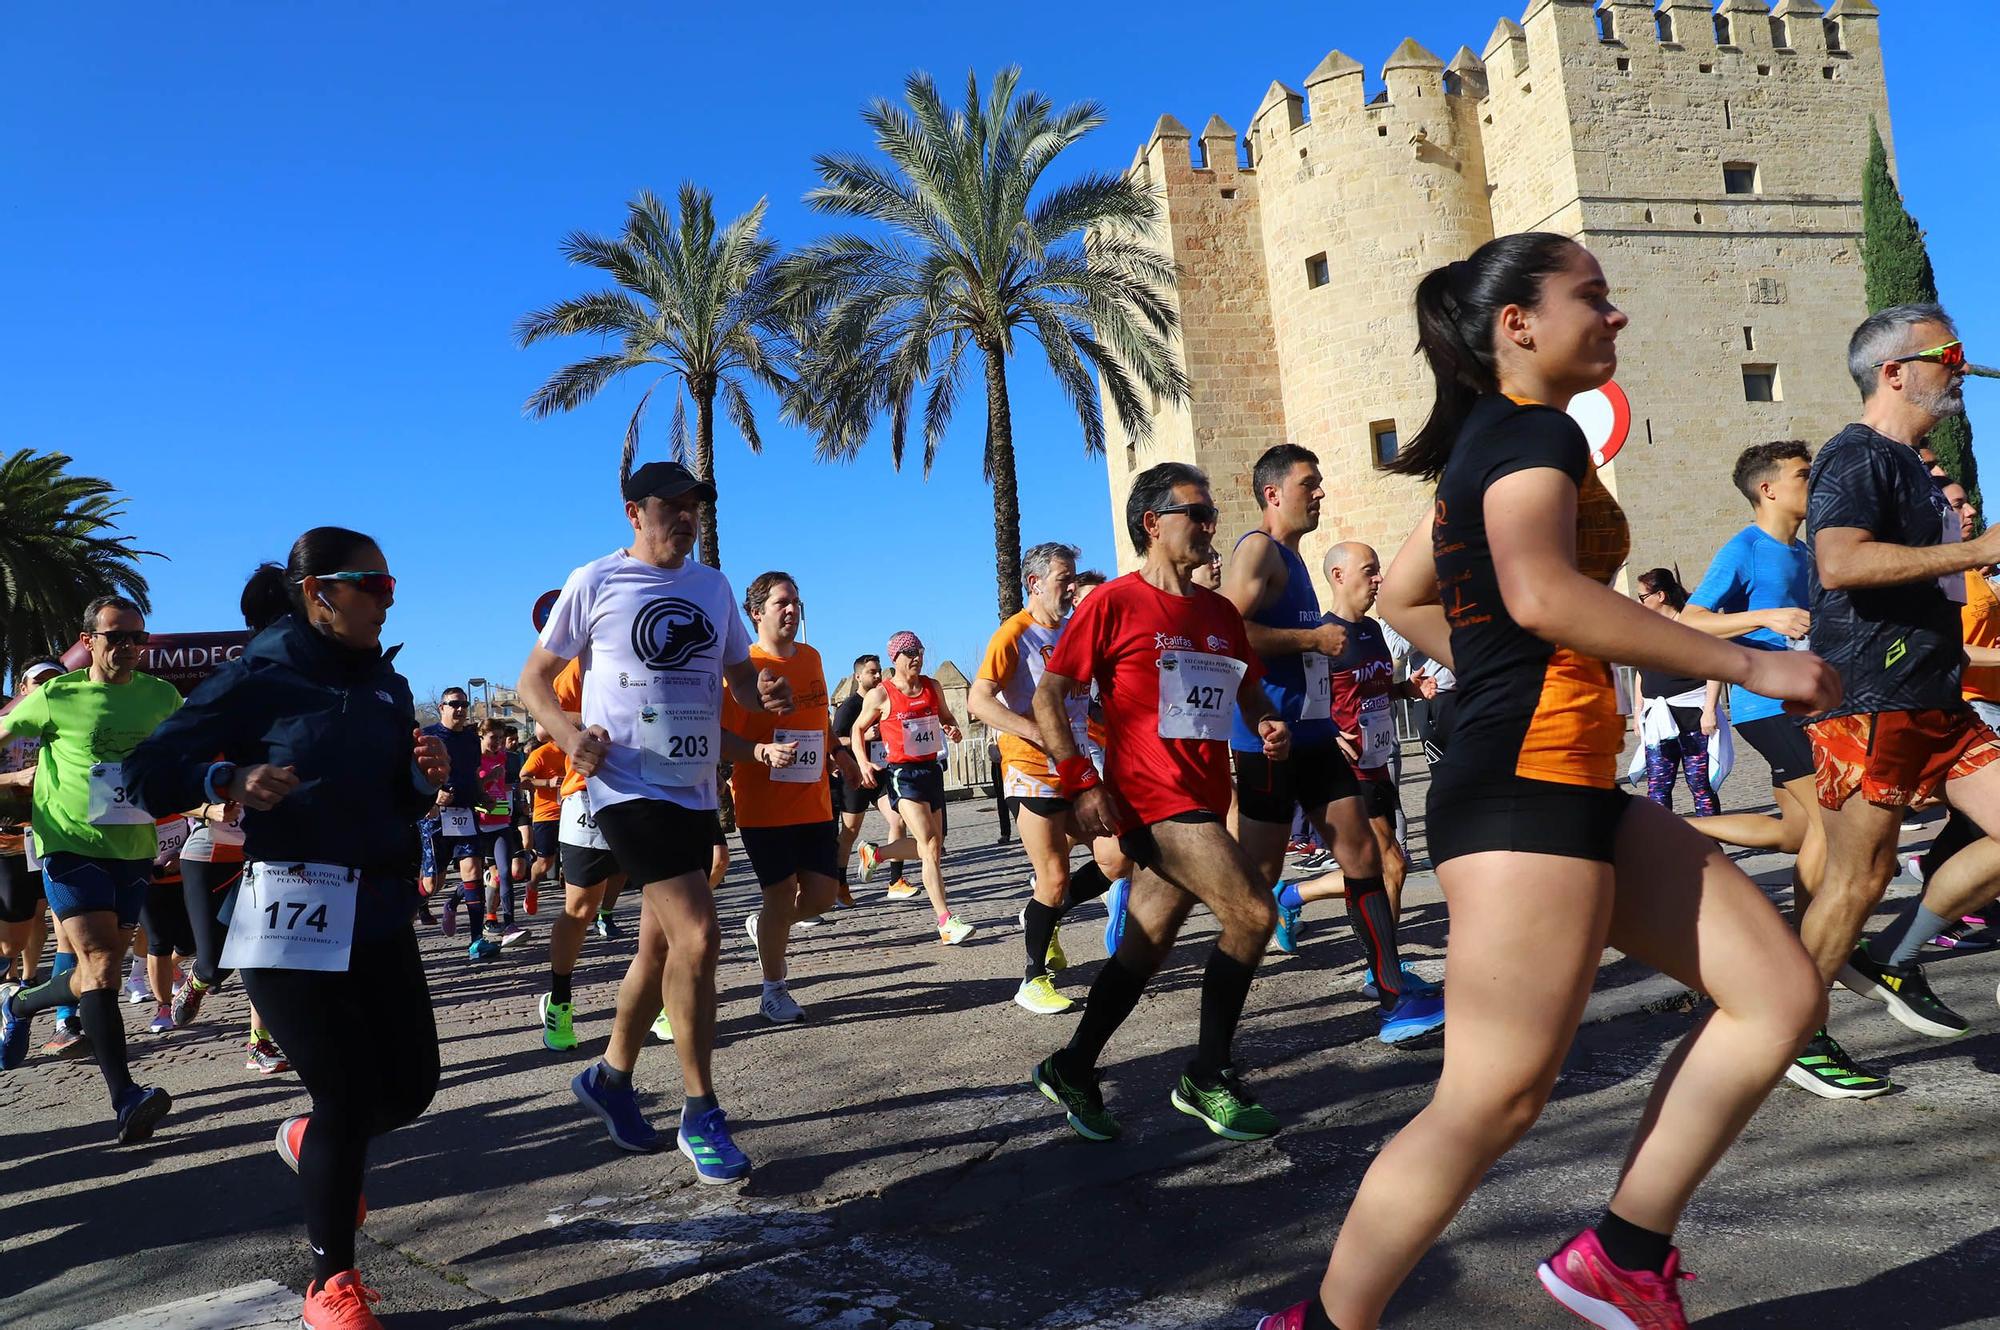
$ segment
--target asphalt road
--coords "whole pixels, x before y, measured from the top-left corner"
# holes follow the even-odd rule
[[[1271,1142],[1226,1145],[1168,1106],[1166,1096],[1193,1040],[1200,969],[1213,930],[1203,915],[1106,1056],[1108,1093],[1127,1134],[1108,1146],[1081,1142],[1024,1082],[1029,1066],[1067,1037],[1071,1017],[1035,1017],[1013,1006],[1025,866],[1017,846],[996,846],[990,809],[955,805],[947,870],[954,900],[980,931],[962,948],[939,947],[922,901],[891,902],[863,887],[860,908],[797,935],[791,972],[807,1021],[775,1028],[756,1016],[756,973],[742,922],[756,894],[741,859],[726,884],[719,1092],[758,1171],[743,1188],[700,1188],[679,1155],[623,1155],[571,1099],[566,1080],[601,1048],[628,945],[589,940],[577,974],[580,1050],[559,1056],[541,1048],[533,1005],[543,983],[545,920],[497,963],[477,969],[435,935],[425,945],[446,1070],[430,1112],[376,1148],[360,1262],[391,1326],[488,1327],[534,1324],[870,1330],[1222,1330],[1304,1296],[1372,1152],[1425,1102],[1442,1054],[1382,1048],[1369,1006],[1352,996],[1361,961],[1336,908],[1320,907],[1298,957],[1273,956],[1260,974],[1238,1044],[1238,1062],[1286,1125]],[[1682,1231],[1692,1314],[1702,1327],[2000,1327],[1997,953],[1936,964],[1935,987],[1976,1023],[1973,1036],[1942,1043],[1903,1031],[1869,1002],[1836,993],[1835,1029],[1856,1053],[1891,1068],[1908,1089],[1869,1103],[1829,1103],[1781,1086],[1701,1194]],[[0,1327],[236,1330],[287,1323],[309,1275],[294,1180],[270,1147],[275,1123],[307,1105],[296,1080],[241,1069],[241,990],[225,989],[194,1028],[151,1037],[142,1007],[126,1008],[137,1075],[171,1089],[178,1105],[149,1145],[113,1148],[95,1066],[40,1057],[0,1079]],[[1571,1325],[1534,1282],[1534,1263],[1601,1208],[1655,1070],[1693,1018],[1680,989],[1608,953],[1590,1015],[1543,1122],[1488,1180],[1391,1309],[1392,1327]],[[1409,891],[1404,938],[1420,969],[1439,975],[1446,920],[1433,877],[1418,873]],[[1080,1000],[1102,956],[1102,908],[1086,904],[1063,932],[1072,963],[1062,987]],[[638,1076],[656,1124],[670,1130],[679,1094],[671,1055],[652,1046]],[[1763,776],[1749,753],[1725,801],[1754,806]],[[1788,871],[1768,856],[1745,862],[1776,893]],[[1420,779],[1405,804],[1421,813]]]

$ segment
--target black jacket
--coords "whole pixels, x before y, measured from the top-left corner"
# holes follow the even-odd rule
[[[375,933],[383,907],[406,921],[413,906],[420,847],[415,824],[434,804],[435,790],[413,763],[414,704],[409,684],[390,665],[395,651],[351,651],[291,616],[255,636],[242,656],[200,684],[182,707],[126,758],[125,772],[147,808],[171,812],[194,807],[205,801],[204,780],[213,761],[292,766],[301,783],[273,809],[244,813],[245,855],[251,861],[320,862],[351,866],[385,882],[362,893],[358,934]]]

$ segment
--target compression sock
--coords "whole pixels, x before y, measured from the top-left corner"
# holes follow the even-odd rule
[[[631,1072],[618,1070],[605,1060],[599,1059],[599,1082],[607,1088],[618,1090],[627,1090],[632,1089]]]
[[[1063,1062],[1072,1068],[1086,1070],[1093,1068],[1111,1036],[1135,1008],[1143,992],[1148,978],[1127,968],[1116,954],[1106,960],[1088,994],[1084,1012],[1067,1047]]]
[[[1278,902],[1284,908],[1290,910],[1301,909],[1305,903],[1296,883],[1286,882],[1278,894]]]
[[[1670,1234],[1657,1232],[1634,1225],[1607,1209],[1594,1231],[1607,1256],[1617,1265],[1628,1271],[1648,1271],[1663,1275],[1666,1262],[1672,1249]]]
[[[1061,913],[1056,907],[1047,905],[1036,899],[1031,899],[1025,907],[1023,917],[1023,934],[1027,957],[1025,977],[1031,980],[1043,974],[1046,969],[1046,959]]]
[[[58,965],[49,979],[33,988],[19,990],[12,999],[12,1008],[17,1016],[26,1017],[54,1007],[59,1014],[65,1010],[74,1011],[79,1001],[73,990],[75,965],[65,968]]]
[[[572,974],[552,971],[550,979],[550,999],[553,1004],[566,1005],[572,1003]]]
[[[1366,952],[1380,995],[1380,1004],[1386,1011],[1400,999],[1403,980],[1396,935],[1396,924],[1382,877],[1346,877],[1346,908],[1349,921]]]
[[[76,960],[73,953],[58,951],[55,956],[51,973],[52,978],[60,978],[68,974],[76,968]],[[77,1015],[75,1004],[72,998],[56,1008],[55,1014],[58,1020],[67,1022]]]
[[[97,989],[80,994],[77,1002],[85,1032],[91,1040],[94,1052],[113,1104],[133,1085],[126,1064],[126,1044],[125,1029],[118,1005],[118,995],[116,989]]]
[[[1932,938],[1950,926],[1951,922],[1929,910],[1920,898],[1911,902],[1892,923],[1867,944],[1867,955],[1878,964],[1894,966],[1907,966],[1914,963],[1922,946]]]
[[[1322,1303],[1316,1290],[1307,1301],[1301,1330],[1339,1330],[1339,1327],[1332,1322]]]
[[[1199,1083],[1210,1083],[1217,1073],[1231,1065],[1231,1048],[1256,968],[1255,961],[1246,963],[1229,956],[1218,946],[1209,956],[1202,979],[1197,1055],[1189,1071]]]
[[[696,1096],[685,1096],[682,1119],[683,1124],[688,1123],[703,1113],[718,1106],[718,1100],[713,1093]]]
[[[1061,912],[1066,913],[1077,905],[1103,896],[1110,889],[1111,880],[1095,862],[1091,861],[1072,874],[1065,903]]]
[[[893,883],[904,879],[905,861],[899,860],[893,860],[888,862],[889,881]]]

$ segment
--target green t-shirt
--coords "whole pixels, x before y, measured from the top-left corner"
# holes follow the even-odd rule
[[[113,763],[112,780],[122,785],[114,767],[181,705],[180,695],[169,682],[141,673],[125,684],[96,683],[85,668],[49,680],[0,719],[0,735],[28,735],[41,741],[32,800],[32,824],[39,857],[65,852],[95,858],[151,861],[157,852],[156,830],[149,815],[143,823],[94,826],[89,819],[92,766]]]

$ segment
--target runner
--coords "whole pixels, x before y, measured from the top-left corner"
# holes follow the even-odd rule
[[[1811,618],[1807,610],[1809,552],[1797,536],[1806,516],[1811,451],[1803,441],[1790,440],[1751,445],[1740,454],[1733,471],[1733,482],[1753,507],[1754,521],[1721,547],[1681,614],[1681,621],[1692,628],[1763,650],[1803,649]],[[1778,816],[1735,814],[1690,820],[1697,830],[1724,843],[1793,854],[1793,917],[1801,918],[1825,868],[1825,842],[1813,772],[1811,748],[1800,720],[1785,711],[1777,699],[1758,696],[1735,684],[1729,691],[1729,719],[1735,731],[1763,757],[1769,769]]]
[[[902,839],[906,831],[885,778],[869,786],[859,785],[858,762],[854,781],[843,778],[837,768],[833,774],[841,811],[837,850],[841,872],[840,900],[848,907],[855,904],[847,879],[849,860],[863,830],[867,808],[874,806],[885,820],[888,843]],[[882,682],[880,657],[867,653],[854,659],[849,694],[836,707],[832,723],[839,744],[852,758],[856,753],[852,732],[865,698]],[[889,860],[888,865],[889,886],[884,894],[893,899],[906,899],[917,894],[917,889],[905,880],[902,860]],[[881,744],[879,723],[865,735],[870,760],[878,769],[886,767],[886,748]]]
[[[899,813],[908,830],[900,839],[881,845],[860,844],[860,859],[864,880],[872,877],[876,862],[919,858],[924,886],[934,912],[940,942],[958,946],[976,930],[949,911],[941,868],[943,830],[944,780],[940,759],[945,739],[956,743],[963,737],[936,681],[921,673],[925,648],[914,632],[902,631],[888,639],[893,672],[867,694],[849,735],[862,786],[885,783],[895,796]],[[867,753],[869,732],[877,732],[885,752],[884,764],[877,765]]]
[[[414,825],[451,771],[442,739],[418,731],[411,691],[379,643],[396,584],[375,541],[349,529],[319,526],[298,537],[285,567],[262,565],[244,591],[271,627],[190,695],[187,705],[134,753],[127,766],[142,799],[162,808],[233,802],[244,808],[246,876],[232,911],[225,961],[242,972],[246,988],[287,1052],[312,1098],[312,1113],[284,1120],[275,1133],[278,1154],[300,1177],[314,1276],[306,1291],[302,1321],[309,1330],[376,1330],[375,1292],[362,1283],[354,1254],[369,1141],[415,1119],[428,1106],[440,1078],[437,1034],[414,928],[419,850]]]
[[[0,977],[28,988],[38,976],[44,933],[40,926],[45,900],[39,859],[31,862],[27,820],[30,805],[38,740],[23,735],[0,745]],[[58,661],[42,660],[28,664],[16,674],[17,696],[24,699],[45,682],[66,672]],[[59,962],[70,954],[61,951]]]
[[[560,792],[567,765],[561,750],[550,740],[544,727],[536,725],[534,730],[536,745],[523,762],[519,783],[530,795],[529,847],[533,856],[529,869],[530,892],[556,871],[559,856]],[[530,906],[530,914],[538,912]]]
[[[1963,574],[2000,557],[2000,528],[1961,542],[1960,523],[1918,458],[1914,445],[1941,420],[1963,411],[1964,349],[1948,316],[1934,304],[1885,308],[1860,323],[1849,344],[1849,368],[1862,394],[1862,417],[1820,448],[1809,473],[1808,538],[1813,550],[1811,645],[1841,673],[1845,698],[1808,723],[1827,844],[1826,873],[1801,923],[1801,934],[1824,980],[1946,1017],[1920,972],[1890,976],[1856,946],[1861,930],[1897,869],[1896,844],[1907,806],[1938,793],[1982,827],[2000,826],[2000,740],[1966,704],[1961,691]],[[1891,1088],[1889,1080],[1854,1062],[1824,1029],[1787,1074],[1794,1083],[1826,1098],[1869,1098]],[[1926,897],[1974,901],[1991,873],[1995,848],[1990,839],[1935,866]]]
[[[127,1068],[125,1029],[116,1005],[122,959],[131,945],[158,847],[153,822],[120,766],[134,746],[181,705],[173,685],[136,671],[147,635],[143,613],[131,600],[103,595],[88,606],[80,640],[91,652],[88,667],[50,679],[0,719],[0,738],[23,736],[39,739],[30,821],[47,900],[76,957],[75,967],[34,988],[0,993],[0,1068],[17,1069],[26,1057],[33,1014],[58,1005],[75,1005],[109,1092],[120,1144],[145,1140],[172,1105],[165,1089],[134,1085]]]
[[[762,894],[762,905],[746,919],[746,927],[763,972],[759,1010],[766,1020],[781,1024],[797,1021],[805,1014],[788,990],[788,947],[792,927],[833,907],[838,881],[837,842],[827,770],[836,762],[858,786],[860,779],[850,756],[832,738],[825,676],[816,650],[796,640],[805,607],[796,583],[787,572],[771,571],[757,575],[746,590],[742,608],[758,633],[749,650],[751,662],[764,673],[787,681],[794,706],[781,719],[760,708],[752,712],[726,695],[723,705],[724,747],[733,761],[730,778],[738,830]]]
[[[1383,861],[1353,767],[1342,751],[1330,709],[1329,658],[1346,650],[1347,631],[1324,620],[1299,544],[1319,524],[1323,487],[1317,457],[1297,445],[1279,444],[1261,455],[1251,477],[1262,514],[1258,528],[1239,539],[1223,589],[1240,613],[1269,683],[1271,699],[1293,734],[1289,757],[1277,762],[1266,756],[1248,717],[1239,717],[1230,734],[1236,777],[1235,832],[1279,906],[1279,944],[1288,943],[1305,899],[1280,879],[1295,809],[1302,807],[1341,867],[1347,915],[1376,979],[1380,1040],[1391,1045],[1427,1036],[1443,1026],[1444,1008],[1434,991],[1408,990],[1397,944],[1396,918],[1383,875]]]
[[[155,1009],[148,1032],[161,1035],[176,1027],[172,1012],[178,990],[182,963],[191,963],[196,951],[192,927],[187,915],[182,881],[181,850],[193,830],[189,819],[182,814],[156,818],[157,849],[140,914],[147,940],[145,959],[149,990]]]
[[[524,935],[514,927],[514,872],[518,842],[512,819],[513,789],[509,774],[514,757],[507,747],[507,726],[491,717],[480,725],[480,748],[479,783],[482,795],[474,813],[479,835],[477,850],[486,863],[484,874],[484,926],[479,950],[471,953],[475,959],[488,959]]]
[[[715,488],[675,462],[651,462],[633,472],[621,486],[634,543],[571,573],[522,672],[519,695],[586,779],[591,815],[619,865],[643,885],[639,951],[620,988],[616,1017],[606,1054],[571,1081],[575,1096],[602,1119],[616,1144],[631,1151],[657,1151],[659,1138],[641,1112],[631,1077],[646,1029],[665,1003],[686,1088],[677,1142],[705,1184],[748,1177],[751,1161],[734,1143],[711,1083],[719,931],[709,879],[717,831],[715,767],[720,747],[721,690],[725,685],[741,704],[783,714],[792,706],[785,680],[749,660],[749,641],[724,575],[692,559],[699,502],[715,500]],[[583,657],[582,728],[560,706],[552,685],[567,660]]]
[[[1078,827],[1072,804],[1059,793],[1056,773],[1032,710],[1033,696],[1063,629],[1078,549],[1056,541],[1031,547],[1022,558],[1025,608],[1005,621],[990,640],[968,698],[968,711],[998,736],[1000,782],[1033,870],[1032,897],[1020,915],[1027,956],[1025,976],[1013,1001],[1036,1014],[1055,1014],[1071,1008],[1073,1002],[1054,988],[1054,975],[1067,966],[1057,930],[1061,919],[1077,904],[1104,895],[1118,878],[1128,878],[1133,868],[1110,836],[1093,841]],[[1067,699],[1066,714],[1073,745],[1088,754],[1088,687],[1081,687]],[[1072,874],[1069,862],[1073,846],[1090,847],[1093,859]]]
[[[1130,891],[1131,876],[1129,866],[1126,873],[1114,879],[1105,897],[1107,914],[1104,937],[1106,955],[1115,954],[1121,943]],[[1092,681],[1088,703],[1085,753],[1090,757],[1100,776],[1104,775],[1106,734],[1102,706],[1096,684]],[[1071,591],[1071,612],[1084,603],[1088,596],[1107,583],[1107,576],[1099,570],[1082,570],[1074,576]]]
[[[1647,797],[1671,811],[1676,777],[1685,779],[1698,818],[1717,817],[1720,807],[1710,779],[1710,739],[1720,724],[1717,712],[1722,684],[1656,670],[1638,670],[1631,729],[1641,744],[1647,780]],[[1688,602],[1687,594],[1672,569],[1657,566],[1635,577],[1636,601],[1657,613],[1676,621]]]
[[[1433,771],[1428,817],[1431,851],[1451,913],[1446,1064],[1431,1103],[1376,1155],[1345,1218],[1317,1296],[1262,1321],[1265,1330],[1375,1330],[1392,1295],[1494,1164],[1533,1123],[1555,1083],[1608,944],[1711,996],[1717,1006],[1665,1063],[1604,1218],[1566,1243],[1538,1272],[1546,1290],[1593,1326],[1685,1327],[1672,1231],[1693,1190],[1760,1104],[1825,1008],[1806,955],[1757,887],[1715,847],[1658,806],[1616,788],[1622,734],[1609,659],[1748,684],[1765,695],[1825,706],[1839,697],[1832,671],[1810,655],[1746,650],[1680,627],[1607,586],[1628,555],[1625,518],[1592,469],[1583,432],[1562,409],[1573,395],[1606,382],[1616,367],[1615,338],[1625,324],[1593,256],[1565,236],[1532,233],[1502,237],[1421,279],[1416,298],[1417,327],[1439,388],[1426,424],[1390,466],[1437,484],[1436,500],[1391,567],[1380,600],[1388,619],[1419,648],[1457,671],[1462,695],[1447,756]]]
[[[1030,1084],[1065,1111],[1071,1129],[1093,1141],[1113,1140],[1121,1128],[1104,1103],[1096,1064],[1111,1036],[1136,1007],[1197,901],[1209,907],[1221,930],[1202,977],[1198,1044],[1169,1101],[1227,1140],[1263,1139],[1279,1126],[1234,1069],[1231,1047],[1250,985],[1274,924],[1274,908],[1254,863],[1224,827],[1230,800],[1228,741],[1232,703],[1261,738],[1272,762],[1284,761],[1291,735],[1259,683],[1263,670],[1231,602],[1192,581],[1210,556],[1217,513],[1205,475],[1193,466],[1168,461],[1137,476],[1126,504],[1126,529],[1144,565],[1094,592],[1073,614],[1044,669],[1032,703],[1041,741],[1085,836],[1115,836],[1137,865],[1121,944],[1100,970],[1069,1043],[1032,1069]],[[1069,729],[1071,699],[1093,680],[1103,701],[1109,738],[1102,778]]]
[[[451,867],[456,866],[458,889],[454,894],[447,886],[441,925],[447,937],[456,934],[460,907],[464,908],[472,938],[467,955],[474,960],[490,959],[498,951],[499,936],[497,928],[489,935],[482,934],[483,897],[477,809],[484,794],[480,784],[481,741],[471,719],[469,693],[455,685],[444,690],[439,699],[440,722],[424,727],[424,734],[437,738],[444,746],[453,766],[449,780],[437,794],[434,814],[438,825],[432,845],[433,867],[440,885],[448,881]]]

